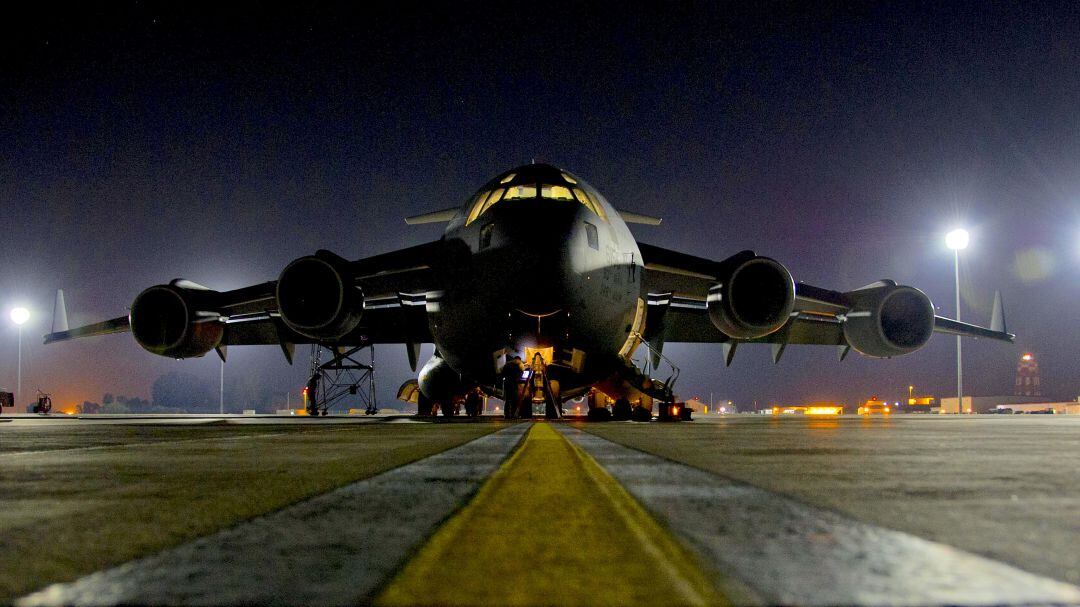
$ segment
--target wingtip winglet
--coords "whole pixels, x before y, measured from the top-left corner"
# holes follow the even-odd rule
[[[51,330],[51,334],[59,333],[68,331],[69,327],[64,296],[63,289],[58,289],[55,296],[53,316]]]
[[[1003,333],[1007,333],[1001,293],[998,290],[995,295],[990,327],[992,331]]]

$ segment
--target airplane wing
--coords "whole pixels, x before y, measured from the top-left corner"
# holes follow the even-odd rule
[[[358,324],[345,335],[332,343],[343,346],[397,343],[410,344],[410,355],[423,343],[430,343],[432,339],[426,316],[427,293],[438,289],[431,267],[441,255],[442,241],[437,241],[351,262],[342,261],[346,270],[363,295],[363,311]],[[228,291],[214,292],[189,281],[175,280],[168,286],[196,293],[214,293],[208,310],[194,324],[207,323],[221,328],[221,339],[215,347],[222,358],[228,345],[279,345],[291,362],[294,345],[324,341],[306,336],[285,324],[278,309],[276,280]],[[48,334],[43,338],[46,344],[84,337],[131,331],[129,315],[102,322]],[[66,327],[66,319],[53,325]],[[321,251],[317,255],[337,256]]]
[[[794,301],[787,319],[766,335],[742,338],[730,336],[716,327],[710,317],[709,304],[714,287],[722,280],[725,262],[718,262],[650,245],[639,243],[644,267],[644,283],[648,293],[648,312],[643,337],[653,345],[675,342],[708,343],[724,343],[729,364],[738,343],[773,343],[773,358],[778,361],[787,345],[826,345],[838,347],[842,359],[852,347],[844,325],[850,320],[860,323],[868,314],[859,306],[868,296],[898,289],[917,290],[896,285],[893,281],[883,280],[852,291],[842,292],[800,283],[794,283]],[[1001,301],[999,295],[995,301],[994,317],[990,328],[961,322],[933,314],[931,331],[939,333],[1012,342],[1015,337],[1005,331]],[[749,251],[744,251],[729,259],[736,260],[756,257]]]

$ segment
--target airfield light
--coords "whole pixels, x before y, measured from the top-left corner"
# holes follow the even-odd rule
[[[954,270],[956,297],[956,320],[960,321],[960,290],[959,267],[959,251],[967,247],[970,239],[967,231],[961,228],[950,231],[946,236],[946,246],[954,252]],[[962,380],[962,352],[961,335],[956,335],[957,349],[957,387],[958,413],[963,413]]]
[[[18,403],[21,396],[21,354],[22,326],[30,319],[30,311],[23,307],[17,307],[11,310],[10,315],[12,322],[18,326],[18,360],[17,383],[17,387],[14,398],[14,402]]]
[[[1026,353],[1021,357],[1023,361],[1030,361],[1033,359],[1033,355],[1029,353]]]
[[[16,307],[10,311],[10,317],[13,323],[20,326],[27,322],[29,320],[30,314],[26,308],[22,307]]]
[[[963,229],[956,229],[949,232],[946,236],[946,246],[952,250],[961,250],[967,248],[970,240],[969,233]]]

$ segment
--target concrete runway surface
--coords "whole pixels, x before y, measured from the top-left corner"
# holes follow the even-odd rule
[[[20,418],[0,426],[0,600],[25,605],[203,604],[752,604],[981,605],[1080,604],[1080,515],[1080,420],[1058,416],[918,416],[817,418],[737,415],[704,417],[691,423],[507,423],[496,420],[462,423],[418,423],[395,417],[309,419],[214,417],[91,420]]]

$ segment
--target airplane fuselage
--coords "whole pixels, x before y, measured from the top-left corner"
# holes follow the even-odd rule
[[[502,184],[506,174],[493,179],[447,227],[444,237],[445,261],[437,268],[445,288],[428,306],[432,334],[441,357],[465,379],[490,388],[497,386],[499,373],[508,356],[516,354],[531,365],[539,355],[561,382],[563,398],[572,397],[615,373],[634,349],[644,318],[641,255],[633,235],[618,214],[595,190],[575,177],[543,164],[525,168],[529,185],[522,186],[522,168],[509,183]],[[505,193],[514,188],[528,188],[524,197],[499,200],[481,213],[474,207],[493,191]],[[551,197],[544,198],[545,186],[558,188]],[[576,199],[584,194],[585,204]]]

